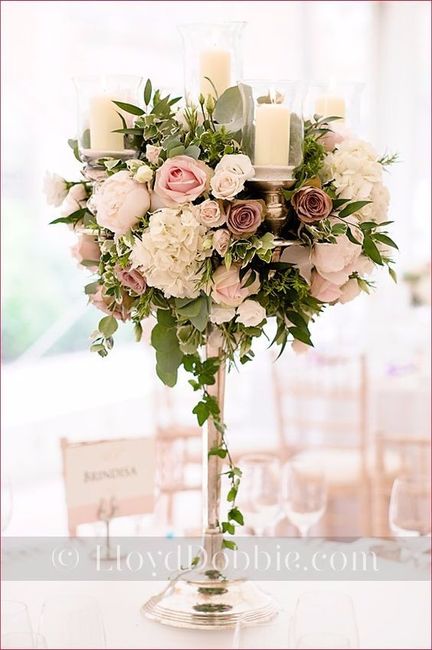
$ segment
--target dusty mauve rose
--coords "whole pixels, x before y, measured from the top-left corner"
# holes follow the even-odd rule
[[[81,234],[76,243],[71,250],[72,254],[79,263],[87,262],[94,262],[94,264],[85,264],[86,267],[93,271],[97,269],[100,257],[100,249],[95,237],[85,234]]]
[[[231,239],[231,235],[230,235],[229,231],[224,228],[222,228],[215,231],[213,237],[213,249],[223,258],[228,250]]]
[[[226,216],[223,211],[218,201],[207,199],[198,206],[198,218],[201,224],[209,228],[217,227],[223,225],[226,221]]]
[[[227,215],[227,226],[231,233],[237,237],[247,236],[255,233],[262,222],[265,206],[264,202],[260,200],[235,200],[229,207]]]
[[[237,265],[232,265],[229,270],[223,265],[216,269],[213,275],[213,281],[212,298],[216,303],[234,307],[238,306],[247,298],[251,295],[258,292],[260,286],[260,282],[257,278],[247,287],[244,286],[248,281],[250,277],[250,271],[240,280],[240,267]]]
[[[154,191],[164,202],[167,207],[177,207],[178,205],[194,201],[209,188],[209,184],[210,178],[213,173],[212,169],[202,162],[185,155],[176,156],[165,161],[156,173],[156,177]]]
[[[135,269],[133,269],[129,266],[123,269],[117,264],[114,271],[116,277],[123,286],[127,288],[132,289],[136,294],[140,295],[145,292],[147,285],[145,279],[139,271]]]
[[[114,316],[118,320],[127,321],[130,317],[130,310],[133,300],[132,298],[125,293],[122,296],[122,303],[118,304],[113,297],[106,294],[103,287],[99,286],[96,292],[89,296],[89,302],[106,314]]]
[[[299,218],[303,223],[310,224],[328,217],[332,211],[333,207],[332,199],[322,189],[310,186],[305,186],[294,192],[291,198],[291,203]]]

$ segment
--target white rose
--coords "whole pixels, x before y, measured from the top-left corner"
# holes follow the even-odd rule
[[[52,174],[47,171],[44,178],[43,188],[48,204],[56,207],[60,206],[63,201],[66,197],[68,192],[65,179],[56,174]]]
[[[87,198],[87,192],[84,185],[80,183],[71,187],[63,203],[61,208],[61,212],[62,216],[68,216],[72,214],[83,207],[85,202]]]
[[[144,165],[139,166],[135,173],[133,178],[136,182],[143,183],[147,183],[151,181],[153,177],[153,171],[149,166],[144,164]]]
[[[246,326],[251,326],[253,327],[259,325],[266,317],[266,310],[256,301],[249,299],[247,299],[237,308],[238,322]]]
[[[206,228],[197,221],[190,206],[186,205],[179,209],[164,208],[152,214],[149,221],[149,226],[144,232],[141,240],[136,239],[133,247],[131,256],[132,266],[141,270],[146,279],[148,285],[155,287],[163,291],[166,297],[193,298],[199,295],[198,285],[202,278],[203,272],[202,262],[207,254],[204,248]]]
[[[255,171],[250,159],[247,155],[241,154],[228,154],[223,156],[221,160],[217,165],[215,169],[216,172],[221,171],[229,171],[240,176],[245,180],[251,179],[255,175]]]
[[[231,321],[235,316],[235,308],[230,306],[215,304],[214,302],[211,307],[210,313],[209,317],[211,322],[218,325],[224,323]]]
[[[119,235],[124,234],[137,223],[140,218],[146,214],[150,206],[150,197],[148,189],[144,184],[135,182],[130,176],[129,171],[123,170],[111,176],[100,185],[94,197],[94,204],[96,208],[96,220],[99,225],[106,228]]]
[[[244,176],[238,174],[229,170],[220,170],[215,172],[214,176],[210,179],[210,184],[213,196],[220,199],[231,200],[244,189]]]
[[[339,303],[344,304],[353,300],[360,294],[361,290],[356,278],[352,278],[341,287],[342,294],[339,299]]]
[[[162,149],[162,147],[149,144],[146,147],[146,157],[148,161],[152,164],[156,164],[158,162]]]
[[[217,227],[223,225],[226,221],[226,215],[221,211],[220,206],[218,202],[213,200],[207,199],[200,204],[197,208],[198,214],[198,218],[201,223],[208,228],[212,228]]]

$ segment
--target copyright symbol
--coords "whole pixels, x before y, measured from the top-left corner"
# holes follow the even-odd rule
[[[72,570],[77,568],[80,559],[78,549],[74,548],[55,548],[52,552],[51,557],[52,563],[55,569],[66,570]]]

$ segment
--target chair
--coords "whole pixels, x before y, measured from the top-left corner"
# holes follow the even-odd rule
[[[189,409],[184,403],[188,398],[180,389],[173,390],[165,386],[158,386],[154,397],[155,413],[157,480],[160,498],[165,501],[165,514],[167,526],[170,530],[174,526],[176,497],[182,493],[201,490],[201,429],[193,422],[191,414],[192,405]],[[181,403],[178,409],[176,402],[180,397]],[[188,394],[192,392],[189,387]]]
[[[370,468],[371,458],[368,452],[367,413],[367,377],[366,362],[363,356],[345,356],[341,354],[323,354],[312,351],[300,356],[289,356],[286,361],[282,358],[273,363],[273,384],[279,439],[278,453],[283,460],[296,458],[323,471],[327,479],[330,505],[325,516],[326,534],[330,533],[338,519],[337,510],[346,496],[350,501],[346,505],[350,512],[341,515],[352,524],[354,519],[352,507],[353,497],[358,502],[360,532],[366,536],[371,530]],[[347,531],[344,525],[343,533],[355,534],[354,529]]]
[[[375,440],[375,470],[373,478],[373,533],[377,536],[386,536],[390,533],[388,523],[389,500],[393,483],[398,476],[422,474],[429,478],[431,469],[431,442],[429,438],[408,436],[389,436],[379,432]]]

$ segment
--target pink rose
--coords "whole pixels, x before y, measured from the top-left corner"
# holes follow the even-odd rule
[[[177,207],[177,205],[193,201],[208,190],[210,178],[213,172],[206,164],[202,162],[185,155],[176,156],[165,161],[156,173],[156,177],[154,191],[165,203],[167,207]]]
[[[333,131],[333,130],[326,133],[320,138],[319,142],[323,145],[327,152],[331,152],[335,149],[336,145],[344,141],[346,136],[343,132]]]
[[[339,299],[342,294],[340,287],[338,285],[331,282],[322,277],[315,270],[312,274],[312,280],[310,289],[311,295],[321,302],[326,302],[331,303]]]
[[[229,306],[235,307],[239,305],[252,294],[257,293],[260,287],[260,283],[257,276],[252,284],[247,287],[244,286],[250,278],[251,272],[249,270],[241,280],[240,277],[240,266],[236,265],[232,265],[229,270],[223,265],[217,268],[213,275],[213,280],[212,299],[218,304],[223,304]]]
[[[83,234],[78,237],[76,244],[71,248],[72,254],[79,263],[87,262],[86,267],[93,271],[97,270],[100,257],[100,249],[95,237],[89,235]],[[94,264],[88,264],[88,262],[94,262]]]
[[[228,250],[231,239],[231,236],[228,230],[222,228],[215,231],[213,237],[213,249],[223,258]]]
[[[300,221],[307,224],[311,224],[321,220],[329,216],[333,208],[333,203],[328,194],[319,188],[312,186],[305,186],[294,192],[291,198],[291,203]]]
[[[147,285],[145,279],[139,271],[128,266],[127,268],[123,269],[117,264],[114,271],[116,277],[123,286],[132,290],[137,294],[140,295],[144,293],[146,289]]]
[[[162,150],[162,147],[157,146],[149,144],[146,147],[146,157],[148,161],[152,164],[157,164],[158,161]]]
[[[126,294],[123,294],[121,304],[117,303],[112,296],[108,296],[105,292],[104,287],[99,286],[96,293],[89,295],[89,302],[106,314],[114,316],[118,320],[127,321],[130,317],[130,310],[132,302],[131,297]]]
[[[198,217],[200,223],[209,228],[214,228],[223,225],[226,221],[226,217],[218,201],[207,199],[198,206],[197,205]]]
[[[262,222],[265,206],[264,202],[259,200],[235,200],[229,205],[227,216],[227,228],[237,237],[241,237],[250,235],[255,233]]]

